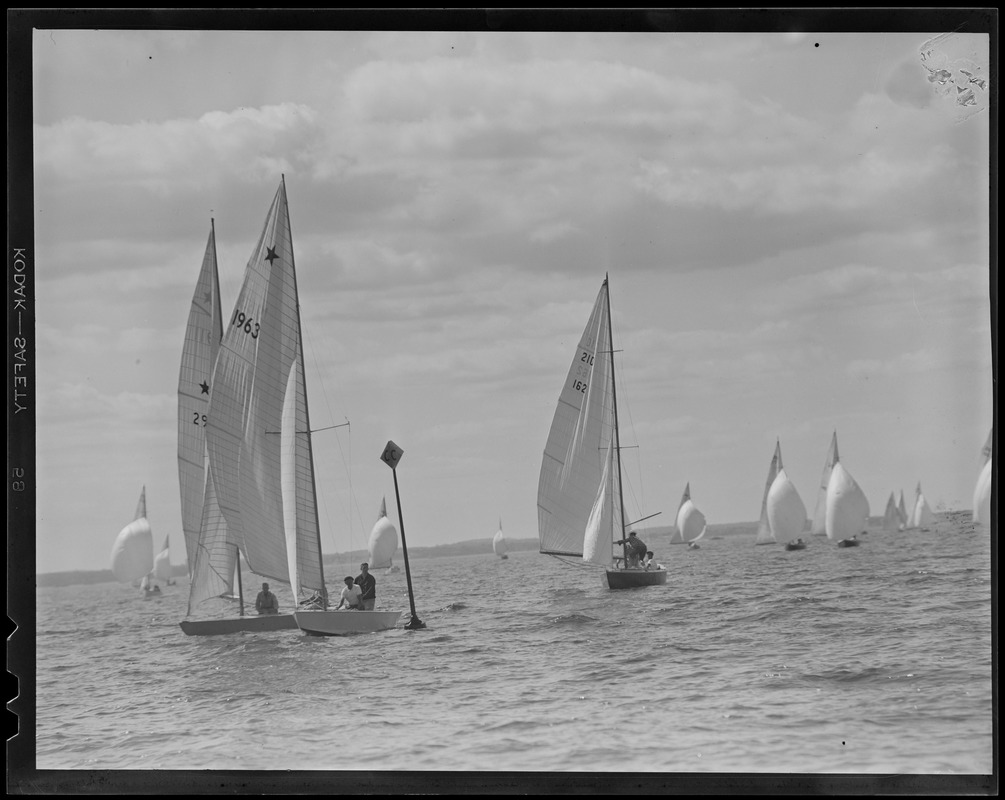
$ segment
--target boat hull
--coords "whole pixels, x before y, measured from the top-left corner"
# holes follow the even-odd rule
[[[797,543],[789,542],[791,543],[786,543],[785,548],[788,551],[802,550],[806,549],[806,543]]]
[[[229,618],[198,620],[183,620],[179,624],[186,635],[222,635],[243,632],[263,632],[283,630],[297,630],[298,626],[294,614],[271,614],[268,615],[244,616]]]
[[[650,586],[665,585],[667,581],[667,569],[646,570],[638,569],[606,569],[606,576],[607,585],[612,590],[629,589]]]
[[[298,611],[294,613],[297,625],[305,634],[321,636],[342,636],[363,633],[372,633],[395,628],[403,612],[398,611],[348,611],[318,610],[316,611]]]
[[[855,547],[859,546],[860,542],[856,540],[852,539],[843,539],[838,542],[837,547]]]

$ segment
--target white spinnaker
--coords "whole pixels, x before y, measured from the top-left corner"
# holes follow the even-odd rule
[[[370,569],[385,569],[392,566],[393,558],[398,546],[398,531],[388,518],[386,512],[386,500],[382,498],[379,515],[370,533],[368,541],[369,563]]]
[[[507,542],[502,529],[501,521],[500,520],[499,528],[493,538],[492,543],[493,553],[501,557],[507,553]]]
[[[831,471],[826,500],[825,530],[827,537],[832,540],[839,540],[856,536],[866,530],[869,516],[869,505],[866,497],[852,475],[837,461]]]
[[[172,573],[170,559],[169,537],[165,539],[163,547],[154,558],[153,573],[156,578],[160,580],[166,581],[171,579]]]
[[[153,570],[153,543],[151,526],[146,517],[145,486],[142,491],[133,521],[124,527],[117,536],[111,551],[111,568],[117,580],[127,583],[141,579]]]
[[[783,468],[778,472],[768,492],[767,511],[774,538],[778,543],[783,544],[802,537],[807,519],[806,508],[794,485]]]
[[[706,527],[706,519],[704,515],[695,505],[691,499],[687,499],[678,511],[676,524],[684,542],[689,543],[695,541],[705,534]]]
[[[607,455],[613,436],[613,400],[609,324],[606,311],[607,285],[606,280],[599,293],[562,388],[543,456],[538,492],[538,514],[540,549],[542,553],[581,556],[584,551],[584,535],[603,481]],[[613,508],[614,526],[620,529],[620,508]],[[609,476],[616,483],[617,476]]]

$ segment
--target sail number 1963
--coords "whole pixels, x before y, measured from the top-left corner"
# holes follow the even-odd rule
[[[239,328],[243,329],[245,333],[251,334],[252,338],[257,338],[261,326],[250,317],[245,315],[245,313],[235,308],[234,315],[230,325],[235,325]]]

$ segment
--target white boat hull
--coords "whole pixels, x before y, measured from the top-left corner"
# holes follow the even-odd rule
[[[310,635],[331,636],[341,636],[362,633],[372,633],[395,628],[403,612],[399,611],[348,611],[318,610],[316,611],[297,611],[293,615],[300,630]]]
[[[266,615],[242,616],[229,618],[196,620],[183,620],[179,624],[186,635],[223,635],[241,632],[264,632],[282,630],[297,630],[298,626],[293,614],[270,614]]]

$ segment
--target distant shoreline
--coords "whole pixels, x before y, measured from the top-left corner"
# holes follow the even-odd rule
[[[480,538],[461,542],[431,546],[409,547],[409,557],[417,559],[435,557],[492,554],[492,538]],[[36,587],[48,587],[117,582],[111,570],[77,570],[36,574]],[[739,535],[755,535],[758,522],[709,524],[707,534],[710,538]],[[354,550],[347,553],[338,553],[324,556],[324,566],[329,567],[345,560],[367,559],[368,555],[366,550]],[[506,539],[509,552],[537,551],[539,547],[539,538]],[[642,537],[651,537],[657,541],[669,536],[673,525],[636,529]],[[187,573],[185,564],[173,565],[172,577],[185,577]],[[969,511],[946,510],[934,513],[951,517],[960,514],[969,514]],[[870,526],[882,525],[882,517],[870,517]],[[395,564],[401,565],[400,552],[395,554]]]

